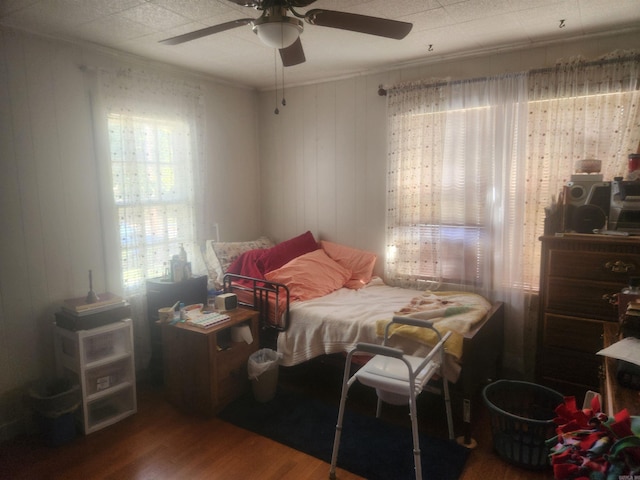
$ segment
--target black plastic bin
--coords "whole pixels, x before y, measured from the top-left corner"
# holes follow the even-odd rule
[[[545,442],[556,435],[554,419],[556,415],[555,410],[564,400],[564,396],[555,390],[536,384],[520,381],[500,380],[486,386],[483,390],[483,398],[490,412],[491,428],[494,448],[498,455],[509,463],[529,469],[543,469],[550,466],[549,449]]]
[[[75,414],[81,402],[80,386],[65,379],[55,379],[50,381],[40,381],[33,384],[29,389],[30,404],[35,413],[35,419],[42,437],[47,445],[56,447],[68,443],[76,437],[76,425]]]

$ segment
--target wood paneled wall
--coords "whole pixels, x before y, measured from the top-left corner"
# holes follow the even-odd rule
[[[53,314],[63,299],[87,294],[88,288],[88,270],[92,269],[95,291],[118,290],[115,286],[107,285],[103,241],[104,235],[99,206],[99,185],[94,150],[90,99],[80,65],[113,69],[139,66],[202,83],[205,101],[207,180],[206,196],[208,237],[215,238],[214,224],[219,223],[221,234],[229,238],[252,239],[260,235],[260,190],[257,141],[256,92],[249,89],[224,85],[156,64],[0,28],[0,217],[3,227],[0,236],[0,398],[0,440],[21,429],[21,420],[27,412],[22,398],[29,382],[54,374],[52,330]],[[140,321],[134,332],[138,345],[147,345],[148,331]],[[139,367],[145,358],[137,358]]]
[[[383,77],[365,76],[285,91],[287,107],[279,106],[280,114],[274,115],[274,92],[267,92],[261,95],[259,106],[260,132],[260,153],[262,170],[262,216],[265,233],[280,241],[309,230],[319,239],[328,239],[377,252],[384,251],[384,216],[386,184],[385,166],[386,158],[386,141],[385,98],[372,94]]]

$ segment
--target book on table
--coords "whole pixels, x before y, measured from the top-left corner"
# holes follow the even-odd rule
[[[116,307],[125,305],[126,301],[121,297],[110,292],[106,292],[98,295],[98,301],[88,304],[86,296],[69,299],[64,300],[61,309],[74,315],[82,316],[109,310]]]
[[[126,318],[131,318],[131,306],[125,301],[123,305],[110,306],[105,310],[90,311],[79,315],[68,311],[62,308],[57,312],[55,312],[56,325],[62,328],[73,331],[93,329],[108,324],[113,323]]]

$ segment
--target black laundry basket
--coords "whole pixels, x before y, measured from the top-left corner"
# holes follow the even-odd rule
[[[74,439],[76,435],[75,413],[79,407],[81,402],[80,386],[66,379],[54,379],[50,381],[42,380],[33,383],[30,387],[28,392],[31,406],[34,412],[36,421],[42,437],[49,446],[58,446],[68,443]]]
[[[483,390],[483,398],[490,412],[491,428],[494,448],[500,457],[512,464],[529,469],[543,469],[550,466],[549,449],[545,444],[546,440],[555,436],[555,410],[564,400],[563,395],[555,390],[536,384],[520,381],[500,380],[486,386]]]

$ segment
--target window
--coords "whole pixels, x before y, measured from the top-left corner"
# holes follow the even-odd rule
[[[388,256],[386,274],[393,280],[427,280],[471,287],[477,291],[493,292],[508,289],[538,290],[540,268],[540,236],[544,234],[545,212],[554,205],[563,187],[571,178],[576,160],[591,158],[602,159],[602,176],[606,181],[626,174],[627,154],[636,151],[639,134],[638,58],[581,63],[520,75],[519,79],[509,75],[484,79],[428,85],[407,84],[388,96],[390,141],[388,199]]]
[[[571,177],[576,160],[595,158],[602,160],[602,176],[607,179],[626,174],[627,155],[636,151],[640,142],[640,56],[586,62],[578,61],[535,72],[437,84],[412,82],[388,89],[388,122],[387,249],[385,276],[388,281],[407,286],[429,279],[428,288],[472,290],[493,301],[503,301],[505,306],[505,362],[521,372],[533,372],[534,333],[537,326],[536,302],[540,267],[540,235],[544,232],[545,210],[551,208],[562,188]]]
[[[406,272],[420,280],[431,280],[440,279],[443,283],[458,284],[477,284],[480,280],[480,274],[483,268],[484,256],[480,247],[484,230],[482,226],[454,225],[432,225],[422,224],[412,228],[417,229],[417,234],[421,240],[423,254],[426,261],[419,263],[414,271]],[[464,266],[462,270],[456,267],[461,259]]]
[[[408,91],[390,95],[388,112],[390,139],[388,179],[387,239],[389,251],[385,272],[387,279],[405,284],[425,280],[480,292],[491,292],[497,284],[513,281],[502,277],[510,274],[507,258],[495,255],[492,247],[498,244],[510,249],[519,242],[511,228],[518,214],[514,195],[510,194],[512,185],[522,181],[521,168],[526,129],[520,126],[526,121],[526,104],[521,93],[526,92],[526,78],[521,73],[488,79],[484,82],[473,81],[429,86],[408,86]]]
[[[161,118],[111,113],[108,117],[113,193],[119,225],[121,254],[122,283],[126,292],[134,291],[144,285],[145,279],[163,276],[172,255],[177,253],[181,244],[190,245],[194,241],[193,171],[191,154],[189,126],[186,122]]]

